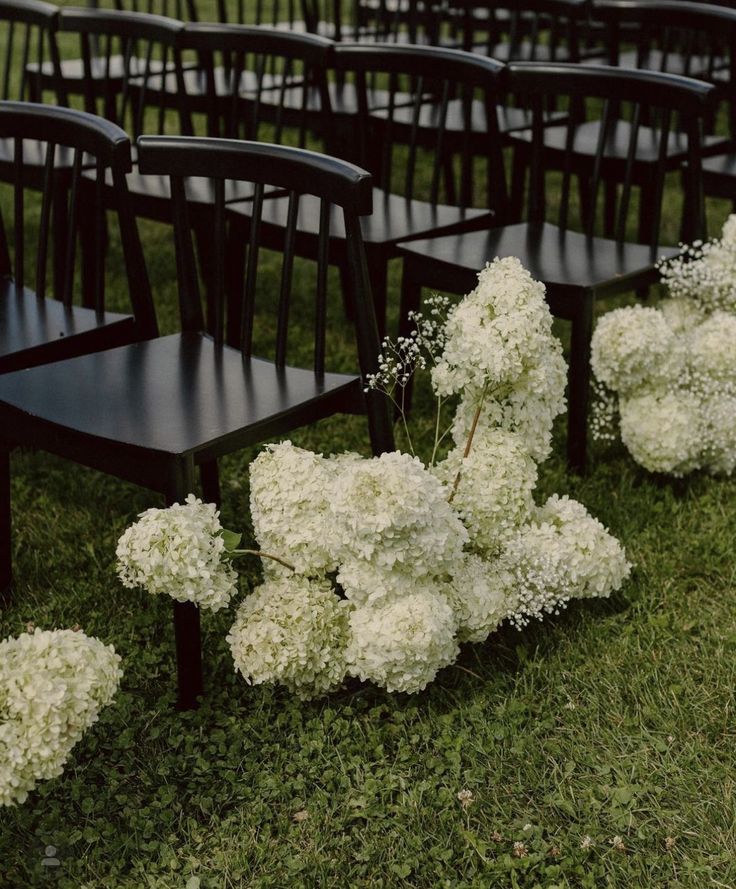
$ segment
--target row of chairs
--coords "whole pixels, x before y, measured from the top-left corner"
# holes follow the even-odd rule
[[[375,452],[393,447],[386,404],[363,395],[358,378],[329,373],[327,266],[337,263],[354,320],[361,373],[374,371],[379,339],[370,285],[379,292],[389,256],[403,257],[402,324],[425,286],[461,293],[473,286],[475,271],[494,255],[517,255],[548,287],[551,308],[573,323],[570,399],[570,459],[583,462],[589,343],[595,298],[646,286],[653,280],[666,171],[683,171],[682,232],[688,239],[703,233],[702,124],[712,109],[717,86],[674,75],[570,64],[510,63],[443,47],[335,44],[324,38],[269,29],[192,25],[130,14],[54,12],[54,16],[114,49],[113,36],[129,41],[120,57],[145,61],[113,84],[108,64],[99,89],[84,92],[89,106],[116,119],[111,122],[63,108],[6,104],[0,110],[5,177],[14,184],[14,226],[0,239],[0,270],[4,280],[0,391],[2,454],[0,489],[0,590],[11,586],[9,449],[16,443],[31,444],[163,492],[172,503],[192,489],[195,466],[201,470],[205,497],[219,500],[216,460],[223,454],[335,412],[367,410]],[[159,338],[135,218],[147,215],[174,224],[182,334]],[[289,330],[294,318],[294,267],[297,254],[315,259],[313,366],[300,370],[289,360]],[[272,363],[253,357],[260,255],[270,248],[282,255]],[[177,603],[175,613],[181,705],[191,706],[202,687],[198,612]],[[117,211],[134,316],[106,312],[104,266],[108,242],[104,213]],[[347,162],[294,148],[242,141],[249,118],[282,138],[340,146],[376,176]],[[26,288],[25,186],[43,192],[33,289]],[[153,49],[134,54],[141,20],[173,49],[168,59]],[[642,244],[628,241],[635,188],[650,198],[655,212],[638,216]],[[134,147],[122,129],[164,128],[173,113],[183,136],[141,136]],[[235,89],[201,89],[186,115],[182,99],[188,82],[215,84],[218,78]],[[315,87],[326,105],[315,115],[307,104],[289,106],[282,97],[309,94]],[[334,114],[331,95],[351,86],[355,110]],[[502,131],[499,106],[517,112],[526,126]],[[578,138],[587,125],[597,133],[592,153],[583,151]],[[503,151],[512,146],[515,180],[506,184]],[[428,162],[433,171],[422,200],[413,196]],[[200,115],[208,132],[230,139],[193,138]],[[546,203],[559,200],[557,225],[547,222]],[[249,69],[241,60],[256,47],[264,59]],[[596,237],[599,193],[603,192],[603,237]],[[64,95],[63,76],[52,66],[53,87]],[[296,70],[294,47],[310,51]],[[45,299],[50,256],[53,300]],[[72,306],[78,278],[84,305]],[[181,48],[186,40],[195,40],[189,60]],[[82,48],[82,64],[89,70],[92,54]],[[571,229],[576,209],[582,234]]]
[[[689,241],[705,233],[700,174],[701,124],[710,115],[719,87],[705,88],[680,79],[587,66],[503,64],[481,56],[438,47],[334,43],[324,38],[273,29],[215,25],[191,25],[146,15],[56,10],[57,28],[79,35],[86,74],[92,71],[90,39],[105,45],[102,88],[85,90],[86,110],[106,115],[137,136],[149,122],[154,131],[202,132],[215,136],[279,140],[291,138],[359,163],[375,175],[374,214],[363,226],[372,287],[381,328],[384,324],[389,260],[404,256],[404,283],[400,319],[418,302],[421,285],[463,291],[477,269],[496,251],[518,254],[549,288],[552,311],[573,322],[568,453],[572,466],[584,465],[589,338],[595,297],[634,283],[641,289],[656,278],[665,174],[684,170],[681,236]],[[137,168],[127,179],[135,215],[163,221],[170,219],[171,197],[166,178],[143,176]],[[200,183],[188,186],[202,264],[210,269],[214,192]],[[244,243],[253,205],[252,194],[236,186],[225,193],[233,250]],[[313,257],[318,246],[319,208],[305,200],[296,219],[297,249]],[[292,210],[284,197],[266,202],[264,227],[272,247],[282,244]],[[544,225],[547,172],[559,171],[559,214],[554,229]],[[336,227],[332,232],[333,261],[345,270],[344,234]],[[510,188],[505,181],[503,150],[511,144],[515,161]],[[710,136],[705,141],[709,152],[731,148],[730,137]],[[111,84],[112,58],[127,60],[123,76]],[[637,231],[632,244],[633,189],[639,191]],[[434,172],[422,193],[419,170],[429,164]],[[722,26],[736,22],[736,13],[721,8]],[[55,279],[63,277],[63,251],[57,250]],[[67,96],[58,66],[54,75],[63,101]],[[243,263],[243,249],[228,265],[236,269]],[[596,114],[595,102],[603,102],[603,115]],[[669,1],[683,10],[694,4]],[[590,240],[598,230],[606,239]]]

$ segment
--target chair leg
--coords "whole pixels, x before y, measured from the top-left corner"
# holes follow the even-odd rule
[[[215,503],[219,509],[221,503],[221,492],[219,476],[219,472],[217,460],[213,460],[200,464],[200,478],[203,494],[203,500],[208,503]]]
[[[584,299],[576,317],[572,322],[571,351],[568,378],[568,424],[567,457],[569,470],[580,474],[585,470],[587,449],[587,421],[590,375],[590,350],[592,333],[593,307],[593,298],[589,296]]]
[[[11,517],[10,478],[10,450],[5,446],[0,446],[0,603],[4,605],[9,604],[12,593]]]
[[[203,692],[202,652],[199,608],[191,602],[173,602],[178,689],[177,710],[195,709],[198,705],[197,699]],[[167,504],[182,502],[193,487],[193,463],[191,459],[185,459],[174,465],[165,491]]]
[[[379,335],[382,340],[385,335],[387,323],[388,257],[381,251],[372,250],[367,245],[366,250],[366,257]]]
[[[517,147],[513,148],[512,167],[511,185],[510,194],[510,221],[514,221],[521,220],[524,203],[524,195],[526,180],[526,172],[527,166],[526,159],[521,150]]]

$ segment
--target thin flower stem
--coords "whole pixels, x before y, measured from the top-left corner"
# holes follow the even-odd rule
[[[407,422],[405,410],[405,386],[401,386],[401,406],[399,408],[409,448],[412,456],[416,456],[413,445]]]
[[[488,382],[485,382],[477,408],[475,412],[463,455],[463,461],[467,458],[470,452],[474,436],[488,388]],[[462,462],[455,477],[451,493],[448,498],[448,502],[452,503],[459,486],[462,474]]]
[[[252,549],[237,549],[230,552],[230,556],[245,555],[251,555],[270,559],[279,563],[293,572],[296,572],[296,567],[284,559],[278,556],[264,551]]]
[[[438,447],[441,440],[440,435],[440,426],[442,403],[442,397],[437,395],[437,403],[435,423],[435,431],[433,448],[429,466],[434,466]]]

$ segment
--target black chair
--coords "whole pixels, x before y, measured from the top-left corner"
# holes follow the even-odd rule
[[[11,584],[9,474],[8,449],[13,444],[31,445],[163,493],[169,503],[180,501],[194,488],[194,467],[213,464],[221,456],[339,412],[367,412],[374,453],[393,449],[392,427],[385,398],[375,393],[364,394],[360,376],[326,372],[328,229],[332,206],[340,207],[347,236],[349,272],[355,304],[355,326],[359,368],[364,375],[376,371],[379,341],[373,312],[359,218],[371,212],[371,176],[353,165],[301,149],[246,142],[178,137],[142,137],[137,147],[142,173],[170,176],[182,331],[176,334],[0,377],[0,439],[3,455],[0,476],[0,591]],[[287,365],[289,327],[297,322],[293,308],[295,212],[287,235],[278,296],[269,303],[275,311],[273,361],[253,356],[255,305],[270,298],[259,286],[259,215],[254,215],[241,300],[237,345],[225,345],[225,181],[233,177],[256,183],[255,206],[264,207],[263,190],[268,185],[286,189],[295,208],[301,195],[315,195],[322,204],[316,285],[312,307],[314,330],[312,367],[304,369]],[[217,303],[213,316],[205,324],[190,234],[184,177],[214,178],[216,195]],[[194,707],[202,686],[198,609],[191,604],[174,603],[180,708]]]
[[[157,334],[142,254],[125,187],[125,175],[131,168],[131,146],[127,135],[114,125],[79,111],[29,103],[0,102],[0,139],[12,141],[14,150],[13,225],[8,232],[0,217],[0,374],[140,340]],[[107,170],[115,183],[117,198],[115,206],[122,242],[133,315],[107,311],[105,305],[106,286],[103,241],[105,228],[102,188]],[[25,143],[32,144],[34,152],[44,148],[43,190],[37,239],[30,233],[25,156]],[[63,276],[48,287],[50,242],[63,252]],[[26,265],[35,249],[33,289],[27,285]],[[94,166],[94,180],[87,180],[82,177],[83,158]],[[68,162],[57,167],[55,157],[64,152]],[[63,176],[64,189],[58,189],[55,182]],[[78,223],[82,214],[88,222],[81,228]],[[80,286],[75,286],[75,271],[79,271]],[[11,264],[9,243],[15,252]]]
[[[82,96],[90,92],[112,94],[123,89],[127,71],[143,72],[146,67],[146,61],[138,46],[131,57],[126,58],[123,53],[112,52],[110,47],[93,35],[88,46],[89,64],[83,57],[60,55],[57,65],[54,59],[33,60],[26,65],[28,75],[40,90],[59,92],[59,79],[63,82],[66,97]],[[87,7],[76,10],[81,13],[93,14],[99,10],[111,9],[115,11],[141,13],[165,17],[174,16],[179,19],[196,20],[197,14],[194,0],[110,0],[106,3],[95,0],[89,0]],[[156,71],[160,70],[159,61],[154,60],[147,63]]]
[[[41,0],[0,0],[0,37],[3,47],[1,99],[6,100],[29,100],[41,102],[47,89],[55,89],[55,82],[50,87],[44,83],[40,73],[42,68],[50,74],[57,70],[58,60],[58,50],[55,39],[56,21],[59,7]]]
[[[391,44],[337,44],[334,49],[335,65],[358,95],[359,111],[351,120],[351,143],[332,150],[348,151],[351,160],[371,170],[377,183],[373,196],[374,214],[361,221],[379,326],[385,330],[388,262],[398,254],[398,243],[409,239],[476,230],[487,227],[505,207],[505,189],[500,142],[495,111],[501,64],[490,59],[453,49]],[[297,223],[297,251],[307,256],[315,256],[319,226],[319,207],[315,201],[303,201]],[[284,198],[272,198],[264,209],[263,220],[269,242],[276,248],[282,243],[289,218],[289,204]],[[235,233],[233,244],[245,243],[252,207],[242,203],[229,206],[229,217]],[[473,206],[479,175],[472,163],[473,149],[481,139],[489,174],[480,209]],[[331,231],[332,262],[345,265],[345,233],[338,222]],[[372,77],[383,76],[388,97],[371,89]],[[434,171],[430,182],[420,182],[419,164],[427,164]],[[419,126],[424,109],[440,109],[428,126]],[[478,120],[471,114],[481,104],[485,132],[479,133]],[[446,113],[450,102],[460,98],[452,118]],[[462,173],[457,177],[452,158],[459,157]],[[379,95],[379,108],[373,104]]]
[[[602,181],[605,145],[600,143],[588,181],[589,201],[579,208],[583,221],[581,234],[571,228],[574,199],[571,183],[578,159],[574,152],[574,136],[586,103],[616,103],[618,107],[629,106],[635,122],[644,114],[661,116],[652,150],[656,159],[665,157],[671,119],[679,112],[687,128],[687,167],[684,177],[685,235],[689,241],[704,234],[704,215],[700,168],[700,143],[703,114],[707,111],[713,87],[698,81],[664,74],[610,68],[513,62],[507,69],[507,87],[511,92],[527,98],[533,114],[530,187],[525,217],[528,221],[465,235],[432,239],[401,245],[404,260],[401,318],[407,333],[407,313],[419,306],[422,286],[461,294],[474,288],[477,271],[496,256],[516,256],[535,278],[545,283],[552,314],[572,322],[569,385],[568,437],[567,448],[569,466],[582,471],[586,457],[586,426],[593,310],[596,299],[646,287],[657,280],[656,259],[677,254],[677,249],[659,247],[655,237],[646,245],[626,241],[633,203],[636,126],[630,128],[631,139],[619,172],[623,182],[611,240],[594,236],[599,230],[597,200]],[[556,168],[548,186],[549,156],[545,146],[544,110],[550,95],[558,101],[566,96],[571,112],[563,143],[566,147],[561,180]],[[653,163],[649,193],[654,197],[652,234],[659,234],[665,171],[664,163]],[[547,223],[546,206],[552,207],[559,200],[556,224]]]

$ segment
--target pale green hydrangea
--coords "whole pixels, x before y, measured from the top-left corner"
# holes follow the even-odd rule
[[[118,575],[123,585],[129,588],[141,587],[152,595],[167,595],[179,602],[193,602],[201,608],[216,611],[227,606],[237,587],[237,575],[228,560],[218,512],[214,504],[206,504],[190,493],[184,504],[176,504],[166,509],[153,508],[142,513],[137,522],[127,528],[119,540],[117,548]]]
[[[293,574],[267,580],[254,590],[241,604],[227,638],[236,668],[249,684],[281,683],[303,700],[316,697],[340,687],[346,673],[346,653],[348,642],[348,603],[338,598],[328,580],[316,580]]]
[[[112,701],[121,680],[120,658],[112,648],[80,631],[65,630],[45,631],[37,628],[32,632],[0,642],[0,805],[9,806],[24,802],[37,783],[61,775],[73,748],[98,718],[101,709]]]

